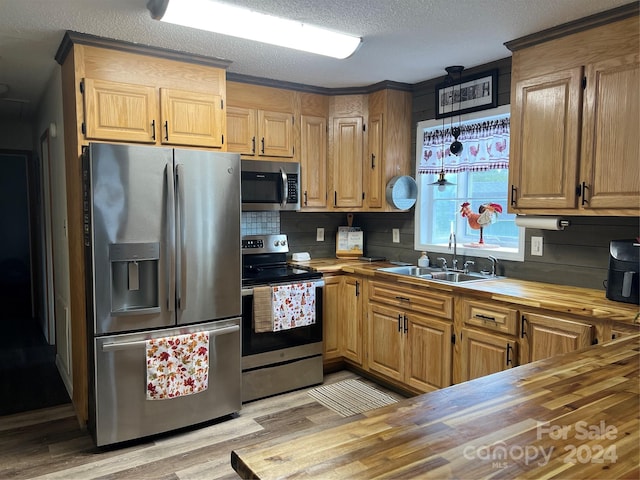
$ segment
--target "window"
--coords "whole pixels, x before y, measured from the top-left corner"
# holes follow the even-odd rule
[[[448,246],[451,232],[455,232],[458,254],[477,257],[492,255],[500,259],[524,261],[524,229],[515,225],[515,215],[507,213],[508,186],[509,123],[510,109],[508,105],[466,116],[463,122],[454,122],[453,126],[460,124],[461,133],[459,139],[463,145],[463,152],[458,156],[450,155],[449,146],[454,139],[451,134],[451,119],[446,119],[444,129],[442,121],[434,120],[419,122],[417,128],[416,163],[416,179],[418,186],[418,197],[415,213],[415,250],[439,253],[452,253]],[[445,171],[445,179],[454,185],[434,185],[441,171]]]

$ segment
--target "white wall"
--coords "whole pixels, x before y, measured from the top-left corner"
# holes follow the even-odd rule
[[[25,150],[32,151],[33,147],[32,138],[33,137],[31,124],[23,121],[0,121],[0,149]]]
[[[47,286],[50,293],[50,310],[53,315],[49,322],[51,334],[50,342],[57,345],[57,356],[56,361],[63,380],[70,394],[72,390],[70,308],[69,255],[67,229],[66,187],[64,145],[64,132],[62,97],[61,68],[57,66],[48,82],[38,107],[34,124],[33,141],[39,157],[45,161],[41,163],[45,205],[45,221],[44,230],[48,232],[46,246],[48,256],[47,271],[51,272]],[[41,137],[49,129],[49,157],[43,156],[40,150]]]

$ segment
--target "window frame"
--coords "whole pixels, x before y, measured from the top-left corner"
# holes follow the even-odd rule
[[[414,249],[418,252],[423,251],[435,253],[452,254],[453,248],[449,249],[447,244],[425,244],[420,242],[420,233],[423,199],[423,185],[418,172],[423,153],[422,148],[423,131],[427,128],[442,127],[442,119],[434,119],[419,121],[416,126],[416,156],[415,173],[418,190],[416,205],[414,211]],[[458,241],[457,248],[457,254],[461,256],[484,257],[491,255],[502,260],[518,261],[523,262],[525,251],[525,231],[524,227],[518,227],[518,244],[517,251],[511,248],[483,249],[466,247]],[[465,122],[510,113],[510,104],[480,111],[461,116],[459,121]],[[460,215],[456,215],[454,231],[458,231],[457,225],[461,218]]]

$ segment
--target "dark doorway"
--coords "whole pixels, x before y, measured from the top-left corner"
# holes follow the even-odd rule
[[[30,164],[31,157],[29,152],[2,150],[0,154],[0,167],[3,173],[0,177],[0,303],[0,404],[0,416],[66,403],[70,400],[55,364],[56,346],[48,344],[43,332],[45,322],[41,321],[37,298],[32,302],[33,291],[37,296],[40,289],[32,287],[37,283],[39,258],[33,258],[37,252],[39,229],[35,218],[42,218],[34,209],[39,208],[38,181],[37,169]]]

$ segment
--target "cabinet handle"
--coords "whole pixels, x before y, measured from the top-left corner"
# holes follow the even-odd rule
[[[256,145],[255,141],[256,139],[254,135],[252,138],[252,154],[255,154],[256,149]]]
[[[516,200],[517,188],[516,186],[512,185],[511,188],[511,198],[510,202],[512,206],[515,206],[517,202]]]
[[[586,198],[586,190],[589,189],[589,186],[587,186],[586,182],[582,182],[582,195],[581,204],[583,207],[586,203],[587,206],[589,203],[589,202]]]
[[[355,284],[355,296],[358,297],[359,295],[359,281],[356,281]]]
[[[375,167],[375,154],[372,153],[371,156],[371,168],[374,169]]]
[[[265,152],[265,143],[264,136],[261,140],[261,153],[264,154]]]
[[[488,316],[480,314],[476,314],[475,317],[484,320],[492,321],[494,322],[496,321],[495,317]]]
[[[523,314],[521,317],[521,338],[523,338],[527,335],[525,327],[526,318]]]
[[[337,206],[337,191],[334,191],[334,206]]]
[[[168,141],[168,121],[166,121],[164,122],[165,134],[165,141]]]
[[[402,330],[401,323],[402,315],[400,314],[398,314],[398,332],[401,332]]]
[[[155,120],[152,120],[151,126],[152,130],[152,138],[155,142],[156,138],[155,125]]]
[[[304,205],[307,206],[308,204],[307,190],[306,192],[305,190],[304,195]]]
[[[404,323],[404,333],[407,333],[408,331],[408,320],[406,315],[403,315]]]
[[[395,297],[395,298],[400,301],[403,301],[410,302],[410,299],[406,297],[398,296]]]
[[[510,343],[507,343],[506,358],[506,365],[512,364],[513,365],[511,357],[511,355],[510,355],[513,349],[513,347],[511,347]]]

